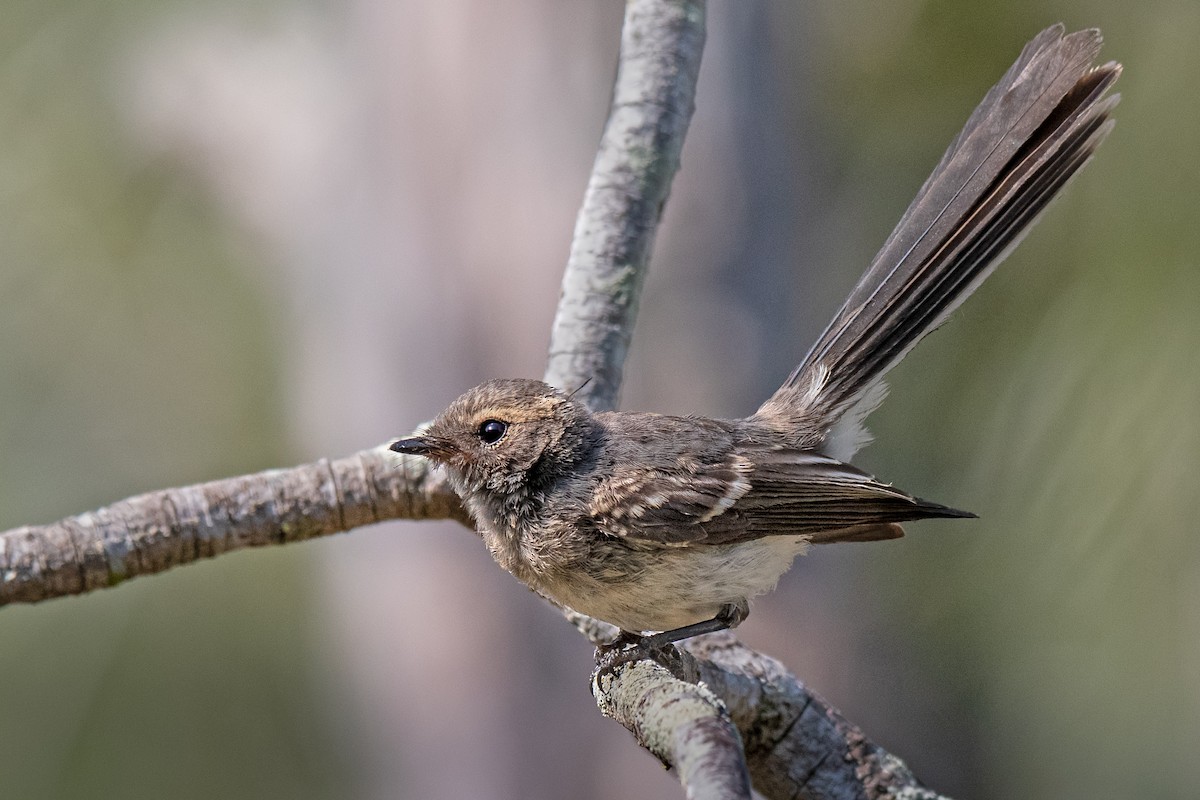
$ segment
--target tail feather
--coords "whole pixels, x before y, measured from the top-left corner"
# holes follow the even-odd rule
[[[974,111],[825,332],[786,382],[759,410],[759,414],[796,420],[821,438],[853,406],[878,394],[870,390],[921,338],[942,323],[1023,237],[1058,190],[1083,166],[1113,126],[1109,115],[1120,96],[1103,97],[1120,73],[1120,65],[1112,62],[1092,68],[1102,42],[1098,30],[1087,30],[1064,36],[1061,24],[1043,31],[1026,46],[1017,60]]]

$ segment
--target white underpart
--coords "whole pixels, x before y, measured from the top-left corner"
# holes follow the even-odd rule
[[[935,319],[880,371],[875,381],[866,388],[855,403],[832,427],[828,433],[823,451],[832,457],[842,461],[849,461],[857,451],[871,442],[873,438],[864,425],[865,418],[879,406],[887,394],[887,385],[882,381],[883,376],[902,360],[921,339],[946,322],[953,313],[977,289],[1023,240],[1035,226],[1050,205],[1057,196],[1043,207],[1002,250],[993,257],[938,315]],[[828,368],[818,365],[819,371],[814,377],[806,394],[822,388],[827,380]],[[1074,173],[1068,181],[1074,179]]]
[[[803,394],[796,400],[796,405],[801,408],[812,408],[816,407],[827,384],[830,373],[828,366],[823,363],[818,362],[813,368],[807,385]]]
[[[604,584],[579,574],[559,585],[548,584],[545,588],[556,600],[579,612],[607,621],[629,631],[657,631],[668,630],[712,618],[725,604],[743,602],[772,589],[797,556],[808,548],[805,537],[775,536],[730,545],[663,549],[646,553],[644,568],[638,578],[618,584]]]
[[[847,410],[830,429],[826,437],[822,452],[839,461],[849,462],[857,452],[871,442],[873,437],[864,425],[866,417],[876,409],[886,397],[889,388],[883,380],[876,380],[863,391],[854,405]]]

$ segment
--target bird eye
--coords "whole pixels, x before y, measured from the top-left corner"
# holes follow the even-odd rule
[[[504,436],[507,431],[508,425],[504,421],[490,419],[483,422],[478,429],[478,436],[485,444],[489,445],[497,443]]]

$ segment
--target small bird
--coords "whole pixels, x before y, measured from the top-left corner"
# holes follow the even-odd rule
[[[737,625],[749,614],[749,599],[769,590],[808,545],[893,539],[904,535],[899,523],[925,518],[975,516],[903,492],[846,463],[869,438],[862,422],[886,394],[882,378],[922,337],[942,323],[1021,239],[1051,199],[1089,158],[1114,125],[1109,116],[1120,95],[1103,96],[1122,71],[1115,61],[1093,68],[1102,40],[1097,29],[1065,35],[1061,24],[1037,35],[975,110],[829,326],[783,385],[748,418],[728,420],[629,412],[594,412],[556,388],[535,380],[490,380],[459,397],[420,434],[389,445],[397,453],[424,456],[443,466],[497,562],[531,588],[561,605],[612,624],[649,647]]]

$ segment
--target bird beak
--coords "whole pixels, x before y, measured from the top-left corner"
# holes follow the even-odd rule
[[[398,453],[413,455],[428,455],[433,449],[430,443],[425,438],[417,436],[398,440],[389,445],[389,449]]]

